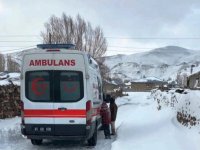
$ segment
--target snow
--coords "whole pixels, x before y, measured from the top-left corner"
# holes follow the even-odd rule
[[[97,146],[89,149],[100,150],[127,150],[131,149],[138,150],[200,150],[200,145],[199,141],[200,137],[198,125],[190,128],[184,126],[179,123],[176,119],[176,111],[179,107],[179,105],[185,105],[184,100],[194,99],[194,106],[196,101],[200,96],[200,91],[187,91],[188,94],[179,94],[172,90],[173,91],[165,92],[157,91],[152,94],[149,92],[136,92],[128,93],[129,96],[120,97],[115,100],[118,106],[118,111],[116,123],[117,131],[117,136],[109,140],[104,139],[103,131],[98,132],[98,139]],[[58,150],[63,149],[77,150],[81,149],[84,150],[89,148],[83,144],[77,143],[73,143],[58,141],[46,141],[40,147],[32,145],[29,140],[22,138],[20,134],[20,117],[15,118],[11,119],[0,120],[0,133],[1,137],[0,144],[0,149],[9,150],[18,149],[23,150],[28,149],[32,150],[37,149],[54,149]],[[170,98],[171,94],[177,95],[177,99],[182,102],[176,105],[176,109],[169,107],[164,107],[164,102],[162,108],[159,112],[157,108],[157,103],[154,98],[162,98],[165,96]],[[193,110],[199,109],[197,105]],[[193,105],[190,107],[193,108]]]
[[[20,77],[20,73],[12,72],[13,73],[9,73],[9,77],[12,78],[19,78]]]
[[[199,142],[200,136],[198,127],[194,127],[191,129],[186,128],[177,122],[176,117],[176,111],[168,107],[158,112],[157,107],[148,93],[139,93],[129,93],[129,96],[121,98],[116,99],[119,109],[118,116],[116,124],[118,128],[117,135],[118,135],[116,141],[112,143],[112,150],[130,149],[139,150],[191,150],[189,149],[195,150],[199,150],[200,146]],[[189,98],[197,103],[198,100],[197,97],[200,96],[200,91],[190,91],[189,95],[185,94],[185,95],[176,94],[180,96],[178,100],[183,105],[182,101]],[[197,107],[200,105],[197,105],[196,108],[190,111],[197,111]]]
[[[5,85],[9,85],[10,84],[7,80],[4,80],[0,81],[0,83],[1,86]]]
[[[20,126],[21,118],[19,117],[14,117],[16,118],[8,119],[0,119],[0,150],[29,150],[39,150],[37,149],[46,150],[63,150],[67,149],[74,150],[87,150],[88,148],[96,150],[110,150],[111,148],[111,144],[114,140],[114,138],[107,140],[104,139],[103,131],[99,132],[98,135],[98,143],[95,148],[86,146],[84,143],[77,141],[53,141],[45,140],[41,146],[35,146],[31,144],[30,140],[23,138],[20,132]]]
[[[1,132],[6,132],[10,130],[13,130],[18,127],[18,124],[20,120],[20,117],[17,117],[9,119],[2,120],[4,119],[0,119],[0,128]]]
[[[197,143],[200,137],[198,131],[194,130],[189,130],[182,126],[177,122],[175,117],[175,113],[168,108],[158,112],[156,106],[152,103],[151,99],[147,99],[149,93],[129,93],[130,96],[128,97],[127,102],[130,104],[124,106],[119,109],[120,119],[117,120],[117,126],[120,127],[117,132],[118,134],[117,140],[112,144],[112,150],[130,149],[139,150],[191,150],[189,149],[196,150],[200,150],[200,144]],[[117,101],[121,101],[118,98]]]
[[[160,108],[171,107],[176,113],[181,112],[185,114],[185,115],[189,115],[196,118],[197,120],[197,124],[200,120],[200,100],[199,102],[200,96],[200,91],[198,90],[184,90],[184,91],[182,94],[175,91],[177,90],[171,90],[167,92],[162,92],[158,90],[156,92],[152,94],[155,100],[159,101],[159,105],[162,107]],[[200,126],[197,126],[198,130],[200,130]],[[191,127],[190,122],[188,126]]]
[[[186,62],[192,61],[193,57],[196,57],[200,55],[200,54],[198,51],[194,51],[186,49],[180,47],[172,46],[166,46],[168,47],[163,47],[151,50],[152,51],[140,53],[129,55],[118,55],[106,57],[106,64],[110,67],[108,68],[112,68],[119,63],[128,62],[134,62],[138,64],[145,64],[156,65],[163,64],[176,65]],[[196,60],[198,60],[197,58]]]
[[[15,85],[21,86],[20,85],[20,73],[14,72],[10,73],[6,73],[2,72],[1,74],[0,72],[0,86],[7,85],[11,84],[11,82]]]
[[[20,126],[19,121],[20,123],[20,118],[18,117],[14,117],[16,118],[2,120],[1,118],[0,121],[0,149],[9,150],[16,149],[18,148],[19,150],[19,147],[15,147],[15,146],[20,139],[22,139],[20,132]]]
[[[105,57],[105,64],[107,65],[110,70],[110,76],[111,78],[115,78],[117,77],[122,79],[132,81],[130,80],[135,80],[143,78],[143,76],[148,77],[156,77],[162,80],[164,79],[166,81],[170,79],[175,80],[177,76],[177,73],[185,74],[190,75],[191,65],[195,65],[195,67],[193,67],[193,73],[200,71],[200,62],[199,60],[200,56],[200,52],[196,51],[188,50],[183,48],[172,46],[167,46],[169,47],[165,47],[152,50],[148,52],[141,53],[129,55],[120,55]]]
[[[157,81],[162,81],[162,80],[155,77],[146,77],[148,78],[137,79],[139,80],[134,80],[134,82],[144,82]]]
[[[131,84],[131,82],[129,82],[125,83],[126,86],[130,86]]]

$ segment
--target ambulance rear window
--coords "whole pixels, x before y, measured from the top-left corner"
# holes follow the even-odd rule
[[[27,98],[33,101],[49,101],[50,99],[50,76],[49,72],[45,71],[33,71],[31,72],[27,72],[26,77],[26,94]]]
[[[80,100],[83,96],[82,80],[82,74],[81,72],[77,72],[71,71],[66,72],[62,71],[64,72],[60,72],[59,77],[59,81],[60,97],[60,101],[62,102],[64,102],[71,101],[69,102],[76,101]]]
[[[25,78],[25,92],[26,96],[30,101],[39,102],[73,102],[78,101],[82,99],[84,95],[83,80],[83,73],[80,71],[72,71],[52,70],[45,70],[43,71],[30,71],[26,72]]]

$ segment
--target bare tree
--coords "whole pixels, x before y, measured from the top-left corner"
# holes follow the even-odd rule
[[[187,77],[188,77],[186,73],[182,73],[182,75],[179,71],[177,74],[176,80],[178,85],[183,88],[187,86]]]
[[[100,57],[106,52],[107,48],[107,42],[105,37],[104,36],[103,31],[99,26],[94,28],[93,29],[90,23],[91,22],[86,22],[79,14],[75,19],[70,16],[67,16],[64,12],[61,18],[52,15],[48,22],[45,23],[45,30],[41,32],[41,35],[43,39],[43,43],[48,44],[50,43],[55,44],[64,44],[66,43],[75,44],[77,49],[83,51],[87,51],[91,56],[95,58]]]
[[[0,72],[6,71],[5,70],[5,59],[3,54],[0,54]]]
[[[108,82],[112,81],[111,80],[110,75],[110,70],[105,64],[105,59],[106,58],[102,57],[97,59],[96,60],[99,66],[101,74],[103,81]]]
[[[19,72],[20,71],[20,67],[18,63],[14,61],[10,55],[7,55],[7,70],[10,72]]]

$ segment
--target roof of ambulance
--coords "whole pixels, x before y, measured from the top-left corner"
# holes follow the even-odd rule
[[[51,54],[54,53],[54,54],[59,54],[59,53],[74,53],[74,54],[77,54],[78,53],[78,54],[83,54],[83,55],[86,54],[86,55],[89,54],[87,52],[81,51],[80,50],[74,50],[74,49],[64,49],[64,48],[61,48],[61,49],[41,49],[41,48],[31,48],[31,49],[26,49],[22,51],[23,55],[26,55],[26,54],[38,54],[38,53],[40,54],[40,53],[43,53],[44,54],[45,53],[45,54],[51,53]],[[52,50],[52,51],[48,51],[48,50]],[[56,50],[59,50],[59,51],[56,51]],[[55,50],[54,52],[53,50]]]

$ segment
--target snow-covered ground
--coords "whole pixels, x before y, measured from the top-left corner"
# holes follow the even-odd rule
[[[130,95],[123,97],[115,99],[118,106],[118,114],[116,123],[117,131],[117,136],[109,140],[104,139],[104,136],[102,131],[99,132],[97,146],[89,149],[100,150],[132,150],[130,149],[139,150],[200,150],[200,136],[198,128],[194,127],[190,129],[183,126],[177,122],[176,117],[176,113],[171,108],[167,107],[158,111],[157,108],[157,102],[152,98],[148,92],[136,92],[134,93],[127,93]],[[71,150],[88,149],[88,147],[81,143],[74,143],[63,141],[45,141],[43,145],[39,146],[33,146],[30,141],[21,137],[19,123],[20,125],[20,117],[10,119],[0,120],[0,149],[5,150],[11,150],[15,149],[22,150],[27,150],[25,149],[33,150],[40,149],[44,150],[46,149],[50,150],[69,149]]]
[[[129,96],[116,100],[120,103],[126,99],[127,102],[122,102],[126,105],[121,105],[119,112],[117,123],[118,129],[117,134],[118,132],[117,140],[112,143],[112,150],[130,149],[139,150],[200,150],[200,145],[199,141],[200,139],[200,135],[198,129],[194,127],[191,130],[179,124],[176,119],[176,113],[170,108],[166,108],[158,111],[155,104],[150,97],[148,97],[149,93],[129,93]]]
[[[0,86],[4,85],[8,85],[12,83],[11,82],[15,85],[21,86],[20,85],[20,73],[15,72],[9,73],[0,72]]]

